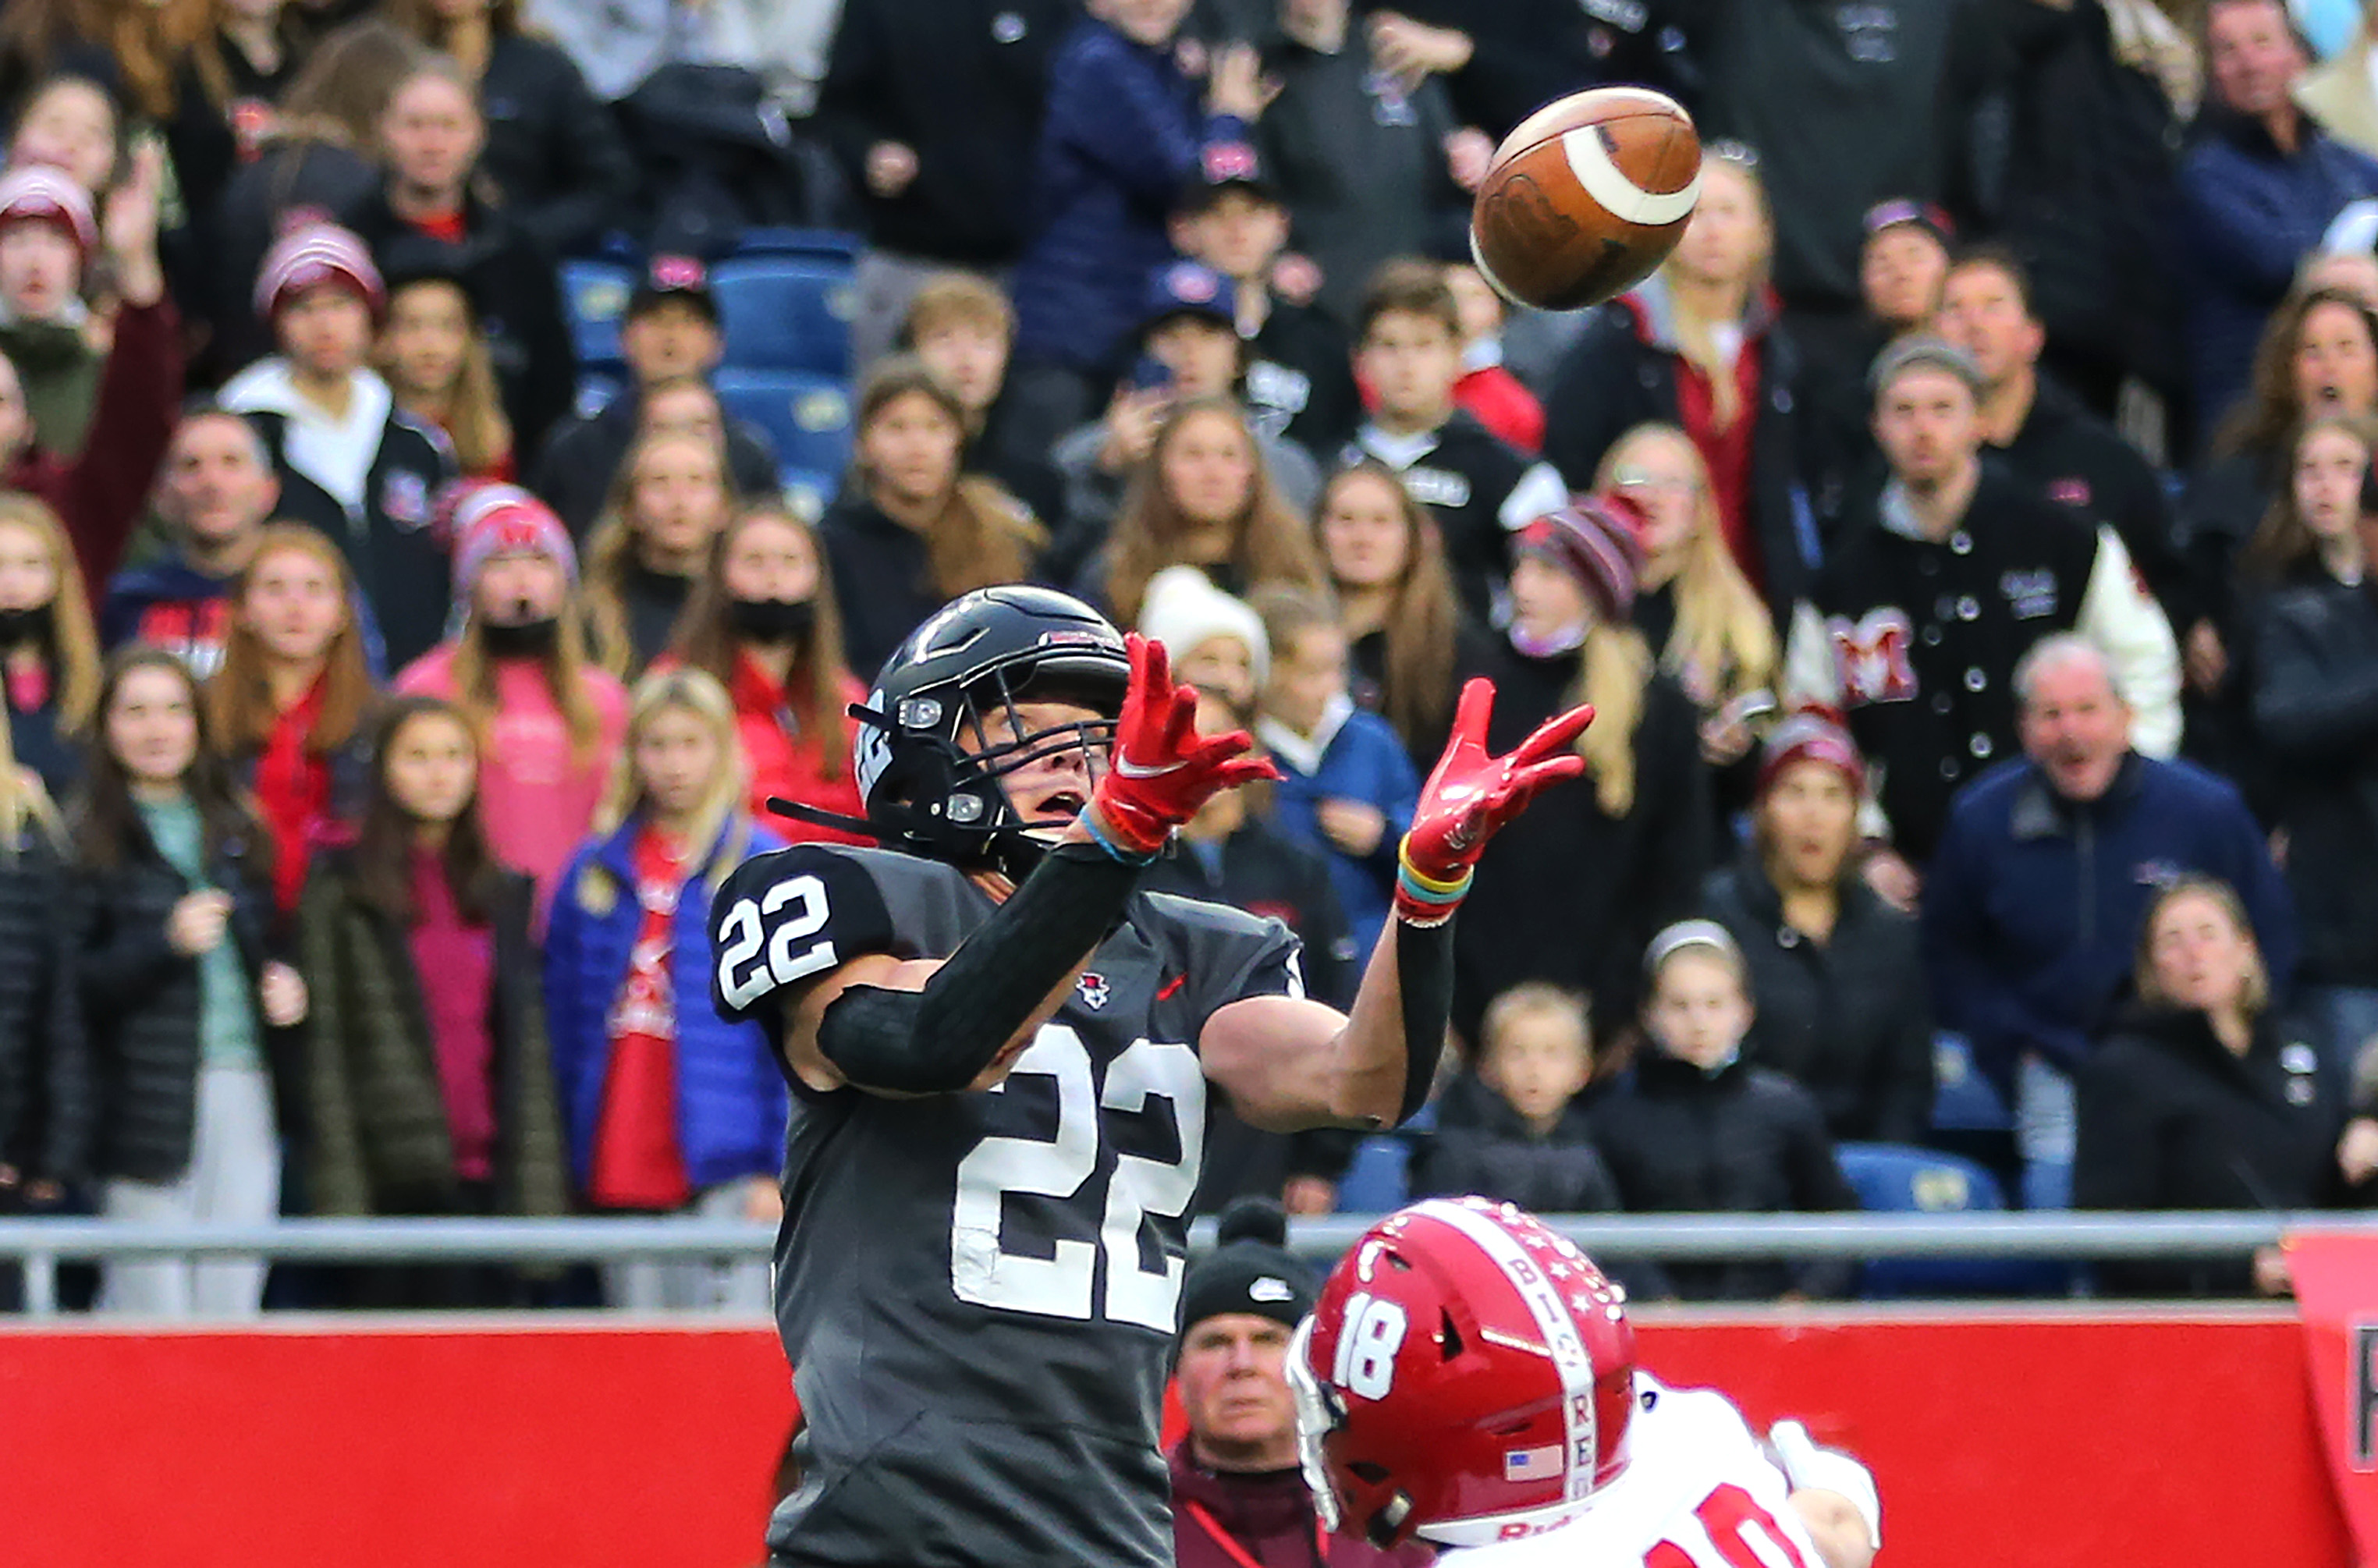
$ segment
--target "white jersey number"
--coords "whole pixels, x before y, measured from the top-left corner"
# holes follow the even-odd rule
[[[831,917],[824,884],[816,875],[801,875],[775,884],[757,900],[741,899],[729,910],[719,928],[719,992],[729,1006],[740,1012],[773,992],[837,966],[840,961],[833,940],[817,937]],[[776,921],[773,934],[765,928],[768,921]]]
[[[1096,1087],[1089,1053],[1072,1027],[1045,1023],[995,1093],[1020,1075],[1051,1078],[1057,1089],[1057,1124],[1053,1139],[985,1137],[958,1165],[951,1238],[953,1288],[958,1299],[991,1308],[1079,1321],[1095,1317],[1171,1334],[1184,1270],[1181,1258],[1167,1258],[1158,1270],[1144,1266],[1139,1239],[1146,1217],[1177,1218],[1187,1211],[1202,1170],[1205,1098],[1203,1073],[1194,1050],[1179,1044],[1137,1040],[1109,1065],[1102,1095]],[[1064,1200],[1075,1197],[1097,1172],[1103,1132],[1101,1110],[1139,1113],[1152,1096],[1169,1105],[1182,1155],[1172,1163],[1118,1153],[1096,1239],[1060,1239],[1047,1259],[1011,1254],[1000,1244],[1003,1200],[1010,1193]],[[1099,1255],[1106,1261],[1103,1294],[1098,1289]]]
[[[1728,1482],[1713,1489],[1692,1514],[1715,1558],[1703,1552],[1699,1542],[1685,1546],[1674,1535],[1655,1545],[1644,1559],[1644,1568],[1811,1568],[1782,1526],[1742,1487]]]

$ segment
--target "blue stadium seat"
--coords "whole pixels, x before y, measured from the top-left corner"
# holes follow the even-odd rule
[[[848,262],[809,256],[767,254],[735,257],[717,264],[710,279],[721,312],[726,340],[725,365],[737,369],[803,372],[847,378],[851,373],[849,325],[855,306],[853,274]]]
[[[1938,1215],[2003,1212],[2007,1207],[2000,1182],[1986,1167],[1960,1156],[1908,1144],[1843,1143],[1835,1149],[1844,1173],[1866,1212]],[[1870,1299],[1979,1295],[1989,1296],[2064,1294],[2067,1273],[2055,1263],[2015,1259],[1892,1258],[1867,1260],[1862,1272],[1862,1294]]]
[[[1382,1215],[1401,1207],[1411,1199],[1411,1167],[1418,1140],[1427,1137],[1434,1130],[1437,1107],[1431,1102],[1398,1131],[1363,1137],[1338,1185],[1336,1212],[1361,1215]]]
[[[562,262],[560,273],[565,309],[570,324],[576,353],[582,370],[604,372],[622,365],[619,329],[637,281],[637,272],[628,267],[605,261],[576,259]]]
[[[764,227],[755,227],[745,230],[737,239],[734,254],[740,256],[776,255],[811,256],[854,264],[864,245],[863,235],[841,230]]]
[[[720,401],[730,418],[745,419],[763,430],[773,443],[779,470],[837,476],[848,463],[853,437],[853,406],[847,381],[835,376],[737,368],[719,372],[714,380]]]

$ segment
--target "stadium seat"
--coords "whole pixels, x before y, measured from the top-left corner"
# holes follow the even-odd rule
[[[606,261],[565,260],[559,268],[565,308],[570,324],[576,353],[582,370],[603,373],[623,366],[619,340],[620,324],[637,280],[633,269]]]
[[[853,274],[848,262],[811,256],[765,254],[739,256],[716,265],[710,277],[725,326],[725,365],[740,370],[793,371],[847,378],[851,372],[849,326],[855,306]]]
[[[841,230],[768,227],[753,227],[743,232],[737,241],[734,253],[739,256],[779,255],[808,256],[838,260],[847,265],[855,262],[864,244],[862,235]]]
[[[1434,1103],[1425,1106],[1399,1131],[1363,1137],[1338,1185],[1336,1212],[1361,1215],[1382,1215],[1401,1207],[1411,1197],[1411,1167],[1415,1150],[1415,1138],[1424,1138],[1433,1131],[1436,1113]]]
[[[1852,1143],[1837,1144],[1836,1152],[1844,1176],[1867,1212],[1941,1215],[2004,1211],[2007,1206],[2000,1181],[1985,1167],[1961,1156],[1911,1145]],[[2064,1294],[2067,1276],[2060,1265],[2021,1259],[1893,1258],[1867,1260],[1862,1272],[1862,1294],[1870,1299],[1979,1295],[1989,1296]]]
[[[780,473],[838,475],[848,462],[853,437],[853,408],[847,383],[839,377],[739,368],[718,372],[714,384],[728,417],[747,420],[765,432],[774,446]]]

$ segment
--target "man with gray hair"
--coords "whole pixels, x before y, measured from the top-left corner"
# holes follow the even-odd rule
[[[1840,709],[1876,774],[1891,844],[1868,871],[1884,895],[1908,903],[1940,838],[1954,791],[2017,748],[2012,677],[2015,662],[2044,637],[2080,630],[2104,649],[2116,688],[2132,714],[2139,750],[2156,757],[2175,752],[2180,736],[2178,652],[2168,622],[2144,590],[2119,536],[2038,496],[1983,460],[1982,376],[1967,353],[1936,337],[1908,336],[1883,352],[1873,372],[1873,427],[1892,475],[1871,505],[1848,516],[1808,597],[1795,607],[1784,679],[1791,700]]]
[[[1993,766],[1955,796],[1925,890],[1921,928],[1937,1019],[1968,1037],[1976,1062],[2009,1095],[2015,1111],[2026,1206],[2054,1208],[2069,1203],[2073,1128],[2072,1072],[2097,1043],[2123,993],[2145,908],[2158,888],[2188,874],[2216,877],[2235,887],[2250,914],[2277,995],[2284,995],[2298,952],[2293,904],[2253,819],[2231,784],[2186,761],[2151,760],[2132,748],[2133,718],[2105,651],[2083,636],[2060,633],[2034,644],[2012,671],[2023,756]]]

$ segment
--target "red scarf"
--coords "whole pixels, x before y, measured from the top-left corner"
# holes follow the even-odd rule
[[[324,705],[327,675],[318,677],[297,700],[276,716],[257,760],[254,788],[262,820],[274,844],[273,880],[277,906],[285,914],[294,911],[305,882],[311,849],[330,818],[330,770],[328,759],[310,748],[311,736]]]

